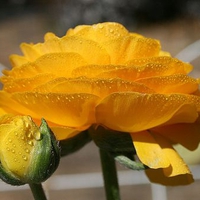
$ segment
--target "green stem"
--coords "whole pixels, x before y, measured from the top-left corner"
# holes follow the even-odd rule
[[[100,149],[100,155],[102,168],[104,181],[104,185],[106,194],[106,199],[109,200],[120,200],[120,196],[119,189],[118,181],[116,167],[114,158],[110,156],[107,152]]]
[[[47,199],[44,192],[43,188],[41,184],[29,184],[31,190],[35,200],[47,200]]]

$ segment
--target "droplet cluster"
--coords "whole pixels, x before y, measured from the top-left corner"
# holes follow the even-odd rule
[[[27,168],[31,158],[32,151],[37,140],[40,140],[40,134],[38,129],[36,125],[32,122],[30,117],[26,116],[24,116],[19,119],[13,122],[13,126],[11,130],[7,135],[4,140],[4,150],[2,153],[4,160],[1,160],[4,165],[9,168],[9,170],[18,175],[23,176],[26,171]]]

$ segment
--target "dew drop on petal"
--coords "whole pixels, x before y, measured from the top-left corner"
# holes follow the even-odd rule
[[[27,156],[24,155],[22,156],[23,160],[27,161],[28,160]]]
[[[28,143],[31,147],[32,146],[34,145],[33,141],[28,141]]]
[[[41,135],[39,131],[35,131],[37,132],[34,132],[33,136],[37,141],[41,139]]]
[[[30,150],[28,149],[24,150],[27,152],[25,153],[30,153]]]

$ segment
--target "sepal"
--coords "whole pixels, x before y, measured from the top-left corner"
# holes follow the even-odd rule
[[[61,140],[60,142],[61,150],[61,156],[65,156],[79,150],[80,149],[84,146],[91,141],[91,139],[90,135],[89,135],[87,130],[85,131],[83,131],[76,135],[76,136],[69,138],[65,140]]]
[[[32,155],[34,159],[31,161],[29,169],[28,168],[27,181],[30,183],[39,183],[44,181],[48,179],[54,172],[57,168],[59,164],[60,158],[60,148],[59,143],[56,139],[53,133],[49,127],[44,119],[42,119],[42,121],[41,125],[39,129],[40,130],[41,138],[40,140],[36,142],[34,151]]]
[[[101,126],[97,126],[99,127],[91,127],[89,130],[89,132],[96,145],[100,148],[106,151],[113,152],[132,152],[132,154],[135,154],[136,151],[135,151],[131,137],[129,133],[121,132],[108,129]]]
[[[110,154],[110,156],[114,157],[115,160],[127,168],[135,170],[144,170],[149,168],[140,162],[135,161],[135,157],[136,153],[133,143],[132,139],[129,133],[121,132],[108,129],[101,126],[97,126],[99,127],[91,127],[89,130],[91,136],[97,146],[101,149],[108,152],[106,153]]]

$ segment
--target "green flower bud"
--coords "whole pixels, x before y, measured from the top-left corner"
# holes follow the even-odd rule
[[[0,162],[1,160],[0,169],[0,178],[7,183],[13,185],[22,185],[28,183],[39,183],[44,181],[50,177],[57,168],[59,163],[60,157],[60,148],[52,132],[49,128],[45,120],[43,119],[39,129],[35,124],[29,116],[10,116],[6,115],[0,118]]]

